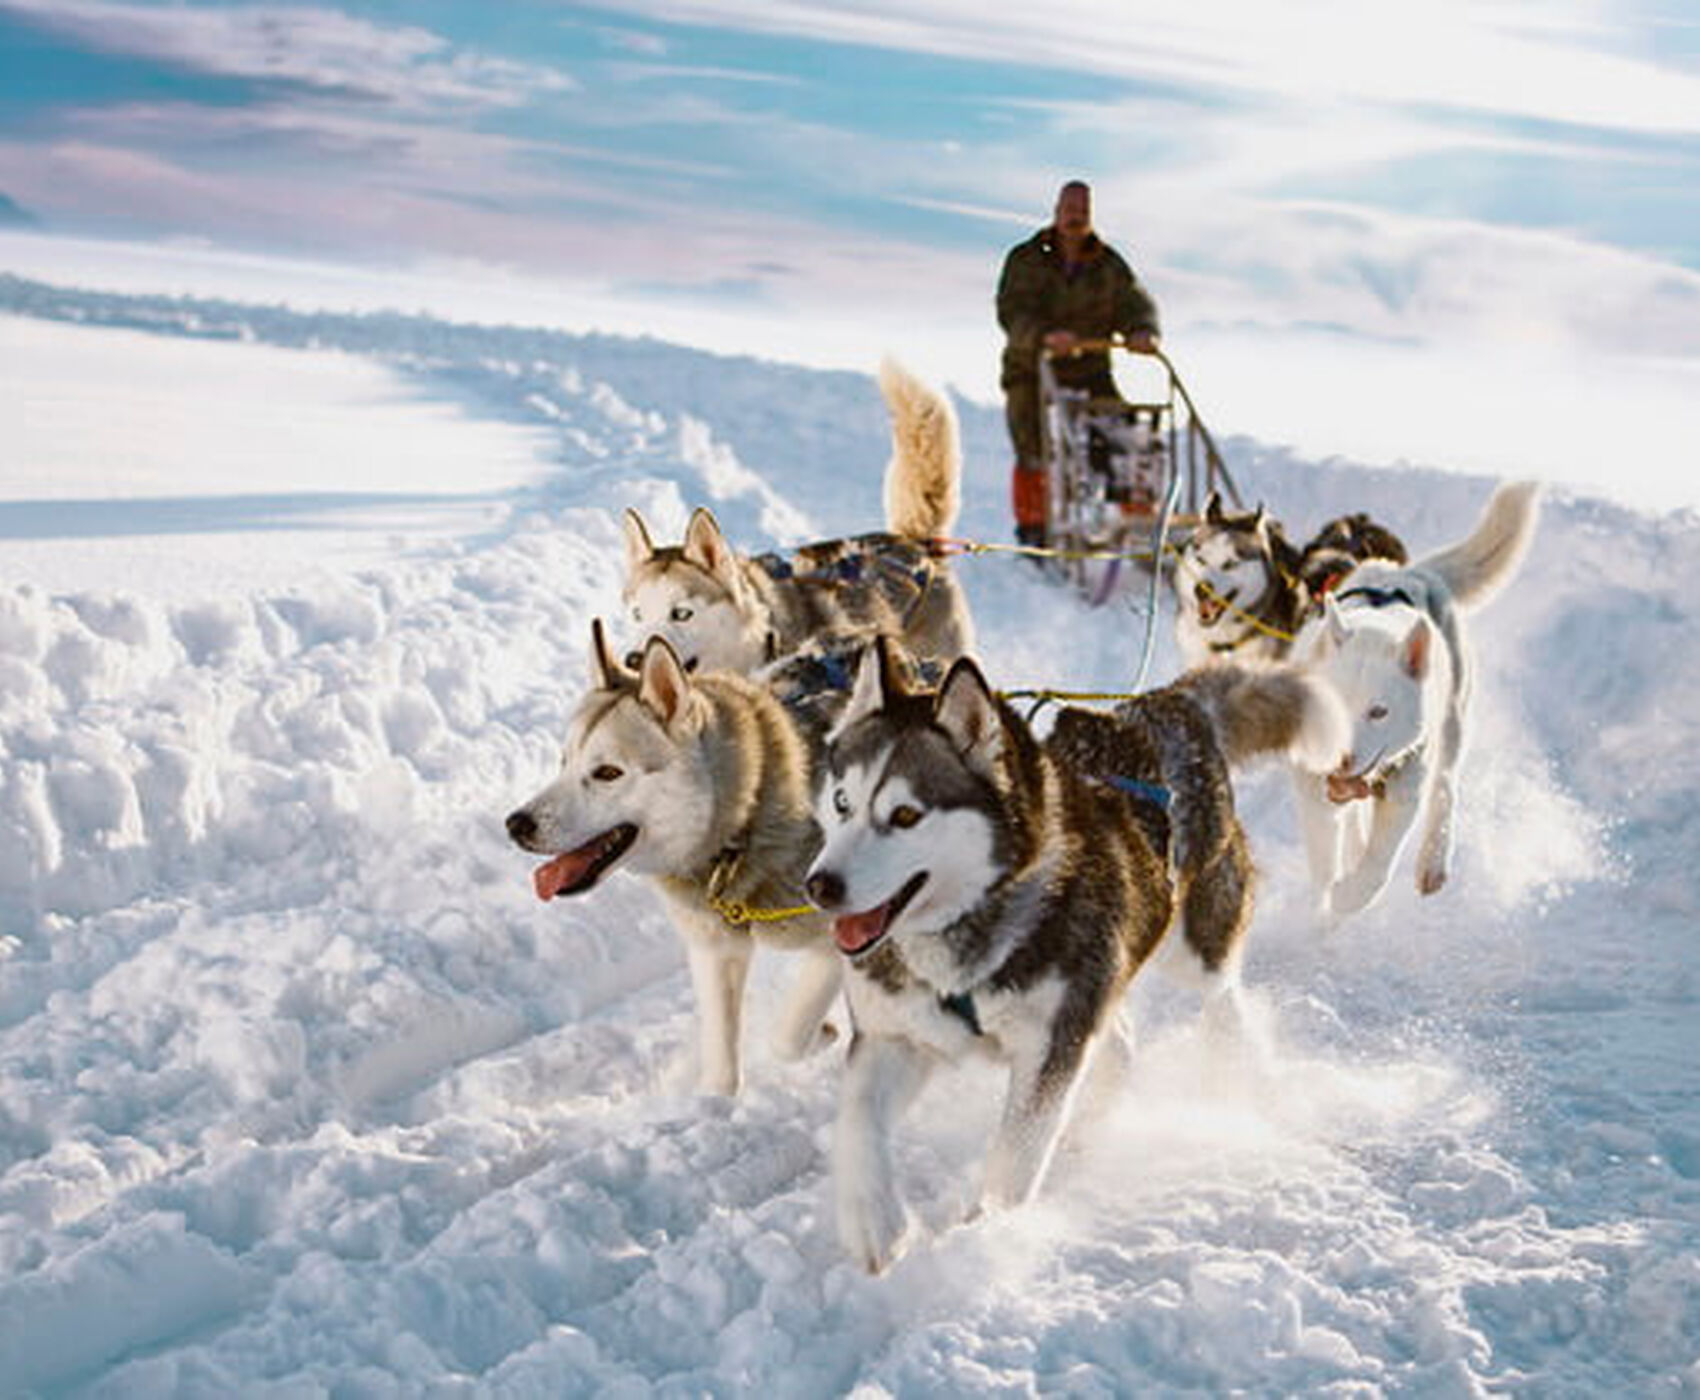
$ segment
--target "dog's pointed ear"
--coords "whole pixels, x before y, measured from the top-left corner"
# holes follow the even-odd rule
[[[935,701],[934,721],[948,735],[959,752],[974,765],[990,774],[1002,750],[1003,728],[996,701],[984,676],[975,662],[968,658],[959,658],[951,667]]]
[[[598,617],[593,619],[591,631],[590,672],[593,688],[600,690],[615,689],[620,679],[629,675],[616,659],[609,645],[603,621]]]
[[[1348,639],[1350,631],[1333,593],[1329,593],[1323,596],[1323,606],[1326,623],[1326,637],[1335,646],[1343,645]]]
[[[1225,518],[1222,506],[1220,492],[1214,489],[1210,492],[1206,505],[1205,516],[1207,523],[1213,526],[1220,526]]]
[[[638,699],[667,728],[672,730],[689,711],[694,692],[689,677],[672,646],[663,637],[651,636],[645,645],[638,680]]]
[[[1419,617],[1404,641],[1402,649],[1402,663],[1408,675],[1417,680],[1424,680],[1429,668],[1432,649],[1433,629],[1427,618]]]
[[[740,585],[737,556],[725,537],[712,512],[705,507],[698,507],[692,514],[687,528],[682,552],[685,559],[697,565],[724,584],[728,589],[736,592]]]
[[[1258,533],[1266,533],[1268,529],[1268,518],[1265,505],[1260,501],[1255,509],[1251,523],[1251,528]]]
[[[627,573],[631,574],[653,557],[655,552],[651,537],[643,519],[634,508],[627,508],[623,515],[623,527]]]
[[[891,638],[881,633],[861,651],[849,699],[833,730],[834,737],[859,720],[884,708],[891,696],[907,692]]]

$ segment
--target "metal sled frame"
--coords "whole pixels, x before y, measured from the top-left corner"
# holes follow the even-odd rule
[[[1185,542],[1212,490],[1241,507],[1239,491],[1172,362],[1159,349],[1142,350],[1117,339],[1082,341],[1071,352],[1042,351],[1039,363],[1041,427],[1048,496],[1048,530],[1054,570],[1096,602],[1104,601],[1115,588],[1123,562],[1136,562],[1159,573],[1165,548]],[[1146,361],[1139,371],[1150,387],[1134,396],[1099,398],[1059,385],[1054,362],[1083,352],[1111,352],[1113,372],[1117,352]],[[1130,499],[1129,483],[1092,461],[1092,436],[1116,424],[1133,424],[1141,443],[1130,466],[1155,491]]]

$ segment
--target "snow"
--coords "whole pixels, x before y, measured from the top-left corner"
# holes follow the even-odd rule
[[[886,427],[873,379],[634,340],[0,282],[0,794],[0,1390],[82,1396],[836,1394],[1683,1395],[1700,1390],[1700,915],[1699,522],[1555,490],[1521,580],[1473,620],[1481,673],[1453,884],[1421,901],[1404,870],[1381,908],[1325,936],[1307,913],[1301,852],[1283,779],[1259,770],[1240,789],[1262,881],[1246,974],[1269,1053],[1237,1053],[1201,1033],[1190,993],[1153,977],[1134,989],[1142,1046],[1131,1092],[1082,1124],[1032,1207],[963,1225],[999,1086],[980,1069],[941,1075],[906,1122],[897,1162],[927,1233],[887,1277],[866,1278],[839,1257],[825,1172],[838,1057],[782,1067],[762,1047],[784,959],[757,963],[747,1091],[733,1103],[689,1094],[690,996],[675,938],[651,889],[620,875],[585,900],[539,905],[501,817],[543,780],[583,674],[590,618],[617,611],[621,508],[635,503],[664,535],[706,500],[737,539],[757,549],[878,526]],[[962,560],[988,670],[998,684],[1113,689],[1135,669],[1146,622],[1124,605],[1093,611],[1006,557]],[[1341,509],[1370,509],[1422,553],[1466,532],[1493,484],[1490,476],[1370,468],[1226,437],[1235,476],[1302,535]],[[1003,426],[996,411],[962,402],[968,536],[1006,538]],[[1153,674],[1176,664],[1165,617]]]

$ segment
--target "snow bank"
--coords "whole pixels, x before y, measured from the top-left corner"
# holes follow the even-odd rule
[[[1382,908],[1326,938],[1311,923],[1283,779],[1254,772],[1241,797],[1264,882],[1247,968],[1266,1053],[1233,1053],[1202,1035],[1188,991],[1151,978],[1134,990],[1143,1048],[1127,1090],[1078,1131],[1034,1207],[964,1225],[999,1085],[981,1070],[941,1076],[906,1123],[898,1163],[928,1233],[885,1279],[863,1278],[838,1255],[825,1170],[837,1057],[774,1065],[760,1039],[786,969],[757,963],[750,1089],[732,1104],[686,1094],[692,1012],[673,935],[649,889],[618,876],[585,900],[538,905],[500,819],[550,771],[594,616],[618,613],[619,509],[637,503],[666,532],[705,499],[753,546],[877,525],[885,430],[873,382],[627,342],[58,291],[10,281],[0,302],[33,315],[213,338],[233,357],[264,341],[375,357],[422,392],[548,434],[551,477],[505,494],[496,523],[370,567],[230,587],[209,561],[198,592],[98,573],[69,589],[30,577],[26,550],[0,541],[0,1367],[11,1390],[130,1397],[278,1393],[677,1394],[1677,1394],[1700,1385],[1700,1059],[1695,1050],[1696,675],[1700,550],[1696,523],[1556,496],[1520,583],[1471,623],[1483,663],[1456,878],[1426,901],[1403,872]],[[960,563],[995,681],[1091,688],[1126,684],[1146,624],[1125,606],[1093,612],[1006,558]],[[1339,509],[1371,509],[1422,553],[1467,531],[1491,483],[1418,471],[1371,472],[1230,441],[1237,476],[1302,534]],[[1001,422],[965,404],[966,534],[1004,538]],[[1165,624],[1155,673],[1175,665]]]

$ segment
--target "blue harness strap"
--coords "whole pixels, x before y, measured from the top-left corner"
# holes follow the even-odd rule
[[[1101,780],[1128,795],[1151,802],[1166,811],[1172,804],[1172,795],[1168,789],[1159,785],[1118,775],[1110,775]]]
[[[836,653],[825,653],[818,658],[821,678],[824,688],[837,692],[847,693],[853,686],[854,676],[844,655]]]
[[[1363,597],[1373,608],[1381,608],[1397,604],[1413,607],[1417,606],[1414,599],[1402,588],[1378,588],[1370,586],[1357,586],[1334,595],[1337,603],[1353,597]]]

